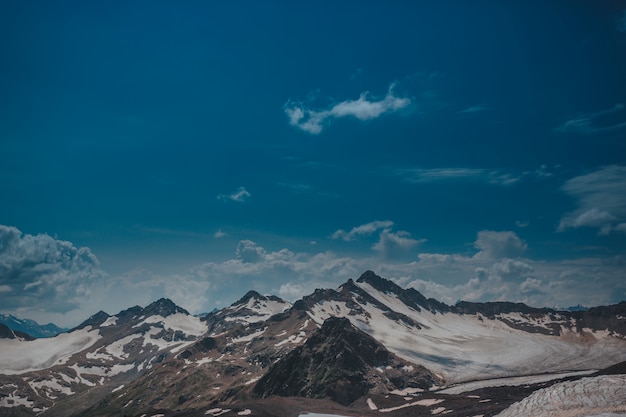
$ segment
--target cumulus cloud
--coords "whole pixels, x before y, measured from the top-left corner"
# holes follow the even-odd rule
[[[359,237],[363,236],[367,236],[371,235],[377,231],[383,229],[390,229],[394,225],[393,221],[385,220],[383,221],[375,221],[364,224],[353,228],[348,232],[341,229],[334,232],[331,237],[334,239],[342,239],[345,241],[352,241]]]
[[[3,308],[13,308],[25,306],[34,306],[43,310],[63,313],[78,307],[89,295],[92,285],[106,276],[100,268],[98,258],[86,247],[77,248],[72,243],[56,239],[46,234],[34,235],[24,234],[15,227],[0,225],[0,303]]]
[[[564,231],[570,228],[589,227],[599,229],[599,234],[607,234],[613,232],[624,232],[624,223],[626,223],[626,174],[626,166],[612,165],[600,169],[593,172],[570,179],[563,185],[562,190],[577,200],[577,208],[563,216],[557,230]]]
[[[610,115],[614,117],[615,115],[619,116],[623,111],[625,107],[624,104],[618,103],[609,109],[582,115],[574,119],[568,120],[561,125],[554,129],[556,132],[564,134],[568,133],[583,134],[592,134],[605,133],[617,131],[626,130],[626,122],[620,122],[602,123],[603,117]]]
[[[484,230],[479,232],[476,240],[474,244],[479,251],[475,256],[477,258],[489,259],[514,258],[522,255],[527,250],[527,244],[522,240],[513,231],[494,231]]]
[[[266,256],[264,248],[258,246],[255,242],[248,240],[243,240],[239,242],[236,252],[236,257],[246,263],[255,263],[263,260]]]
[[[410,233],[406,231],[393,231],[394,222],[387,220],[382,221],[374,221],[352,228],[349,232],[341,229],[334,232],[330,237],[334,239],[341,239],[345,241],[353,241],[362,237],[370,236],[378,232],[378,241],[372,245],[372,249],[385,257],[391,257],[405,253],[409,250],[426,241],[426,239],[419,240],[412,238]]]
[[[321,133],[327,123],[336,118],[353,117],[362,121],[370,120],[379,117],[384,114],[398,111],[405,108],[411,104],[411,99],[396,96],[393,90],[395,85],[393,83],[389,88],[386,96],[380,99],[371,99],[368,92],[361,93],[358,99],[354,100],[347,100],[334,104],[330,108],[323,110],[314,110],[309,108],[300,102],[288,101],[283,108],[289,120],[289,124],[311,134],[317,134]]]
[[[240,187],[234,192],[230,194],[220,194],[217,198],[225,201],[229,200],[241,203],[245,202],[249,198],[251,197],[251,193],[249,192],[243,186]]]
[[[371,247],[386,257],[392,257],[399,252],[405,252],[417,246],[417,245],[426,241],[426,239],[417,240],[410,237],[410,233],[403,231],[394,232],[387,228],[381,231],[379,241]]]

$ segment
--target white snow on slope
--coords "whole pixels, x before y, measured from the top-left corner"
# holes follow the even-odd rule
[[[626,414],[626,375],[611,375],[586,378],[579,380],[560,383],[547,388],[536,391],[521,401],[513,404],[497,416],[501,417],[551,416],[556,417],[603,416],[621,415]]]
[[[13,339],[0,339],[0,374],[13,375],[44,369],[57,364],[66,363],[72,355],[93,345],[100,337],[99,331],[88,326],[70,333],[63,333],[51,338],[43,338],[30,341],[21,341]]]
[[[287,302],[281,302],[269,299],[265,300],[261,300],[251,297],[246,304],[237,306],[233,311],[236,312],[243,310],[249,310],[254,314],[249,314],[243,317],[239,316],[225,317],[225,321],[241,321],[249,323],[254,323],[267,320],[272,316],[283,312],[292,306]]]
[[[414,363],[420,364],[444,377],[448,384],[481,379],[530,375],[540,372],[558,372],[601,368],[626,360],[626,339],[611,336],[606,332],[587,332],[583,337],[572,331],[566,331],[559,337],[521,331],[512,328],[498,320],[480,319],[474,315],[462,315],[450,313],[433,313],[424,309],[420,313],[407,306],[393,294],[380,292],[367,283],[356,283],[364,290],[394,311],[405,315],[418,324],[419,328],[387,317],[375,305],[355,300],[364,310],[365,314],[350,314],[351,310],[343,301],[324,301],[313,306],[309,314],[318,325],[331,316],[347,317],[354,325],[378,340],[397,356]]]
[[[462,383],[437,391],[438,393],[447,394],[458,394],[488,387],[516,386],[540,383],[564,378],[574,376],[588,375],[597,371],[595,370],[584,370],[586,371],[568,372],[549,374],[531,375],[518,377],[502,378],[489,379]]]
[[[176,331],[181,331],[187,335],[200,336],[207,332],[208,330],[206,323],[201,321],[200,318],[184,314],[185,313],[176,313],[165,317],[158,315],[150,316],[134,326],[135,328],[147,323],[151,324],[156,323],[162,323],[165,329]]]

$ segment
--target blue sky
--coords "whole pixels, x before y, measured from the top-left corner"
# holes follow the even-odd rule
[[[334,287],[368,269],[446,302],[512,300],[539,306],[599,305],[626,300],[626,1],[476,2],[280,2],[112,2],[103,4],[68,2],[3,2],[0,6],[0,196],[0,308],[3,312],[71,326],[101,308],[110,313],[166,295],[195,314],[230,304],[250,288],[294,300],[318,287]]]

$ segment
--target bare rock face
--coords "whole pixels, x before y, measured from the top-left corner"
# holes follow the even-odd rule
[[[376,388],[380,390],[400,389],[409,384],[425,388],[432,386],[437,378],[424,368],[414,373],[415,367],[408,365],[397,358],[376,340],[354,327],[348,319],[332,317],[325,321],[321,328],[310,337],[305,344],[295,349],[271,368],[255,386],[254,393],[263,398],[271,395],[292,396],[301,396],[313,398],[329,398],[343,405],[349,404]],[[403,369],[407,372],[398,371]]]

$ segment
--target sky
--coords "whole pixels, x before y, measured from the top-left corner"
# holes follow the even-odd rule
[[[374,1],[314,2],[284,1],[85,2],[1,1],[0,5],[0,312],[71,327],[102,309],[110,314],[166,296],[194,314],[228,306],[251,289],[294,301],[318,288],[334,288],[368,270],[442,301],[514,301],[536,306],[606,305],[626,299],[626,1]]]

